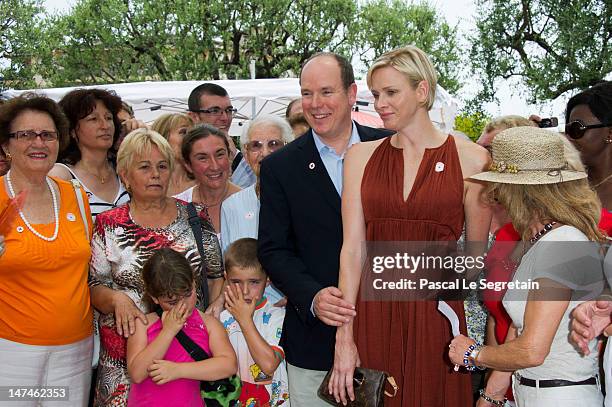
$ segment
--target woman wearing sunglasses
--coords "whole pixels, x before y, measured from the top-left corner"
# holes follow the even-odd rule
[[[223,253],[234,240],[247,237],[258,238],[259,202],[259,182],[261,161],[270,154],[279,149],[294,139],[292,130],[286,120],[276,116],[264,115],[256,118],[243,130],[240,141],[242,150],[246,152],[245,159],[255,174],[257,179],[256,183],[233,195],[223,202],[221,209],[221,227],[222,233],[221,244]],[[276,303],[283,297],[281,293],[269,286],[267,287],[265,295],[271,303]]]
[[[572,97],[567,104],[565,133],[581,153],[581,157],[588,170],[589,182],[597,193],[605,209],[612,211],[612,82],[605,81],[586,90]]]

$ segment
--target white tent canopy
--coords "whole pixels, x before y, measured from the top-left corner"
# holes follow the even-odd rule
[[[232,104],[238,109],[238,113],[232,125],[231,134],[239,136],[242,123],[264,113],[283,115],[287,104],[292,100],[301,96],[298,78],[279,79],[227,80],[208,81],[219,85],[226,89],[232,100]],[[115,91],[121,98],[133,107],[137,118],[149,123],[163,113],[174,112],[185,112],[187,108],[187,100],[192,89],[206,81],[170,81],[166,82],[140,82],[91,86]],[[434,105],[430,113],[431,118],[443,131],[448,132],[452,130],[458,106],[456,99],[438,85]],[[365,82],[357,80],[358,92],[357,96],[359,111],[370,113],[377,116],[373,107],[373,98]],[[36,90],[58,101],[68,92],[77,88],[54,88]],[[27,91],[21,90],[10,90],[5,92],[10,98]],[[78,88],[86,88],[90,86],[83,86]]]

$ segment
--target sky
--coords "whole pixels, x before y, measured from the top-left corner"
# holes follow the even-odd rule
[[[523,86],[515,80],[499,83],[497,96],[500,100],[499,104],[488,103],[485,107],[486,111],[492,116],[496,116],[508,114],[517,114],[527,116],[531,114],[536,114],[542,117],[557,116],[561,119],[566,101],[568,97],[563,95],[555,101],[535,106],[527,104]],[[435,7],[451,26],[457,25],[463,49],[468,52],[466,37],[475,27],[474,15],[477,10],[473,0],[429,0],[429,3]],[[456,96],[460,98],[468,98],[476,93],[477,85],[471,77],[467,66],[463,76],[465,76],[465,85]],[[75,0],[45,0],[44,3],[49,11],[64,12],[69,10],[75,4]]]

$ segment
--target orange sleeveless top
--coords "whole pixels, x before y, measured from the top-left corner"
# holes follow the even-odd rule
[[[0,258],[0,338],[24,344],[48,346],[70,344],[92,335],[92,311],[87,281],[89,260],[91,252],[74,189],[71,183],[53,178],[59,188],[59,230],[57,239],[52,242],[45,241],[34,235],[19,216],[5,237],[5,252]],[[52,236],[56,225],[53,221],[49,224],[36,224],[31,227],[44,236]],[[9,198],[5,188],[4,177],[0,177],[0,209],[6,207]],[[91,215],[84,192],[83,197],[89,230],[92,231]]]

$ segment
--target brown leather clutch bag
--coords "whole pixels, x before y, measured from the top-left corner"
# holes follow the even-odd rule
[[[394,379],[385,372],[365,368],[357,367],[355,370],[353,379],[355,398],[354,402],[349,400],[347,407],[384,407],[384,397],[394,397],[397,393],[398,387]],[[318,390],[319,397],[331,404],[337,406],[343,406],[342,403],[337,403],[333,395],[329,393],[328,386],[332,371],[330,370],[325,377]],[[393,393],[385,392],[385,386],[387,381],[393,389]]]

